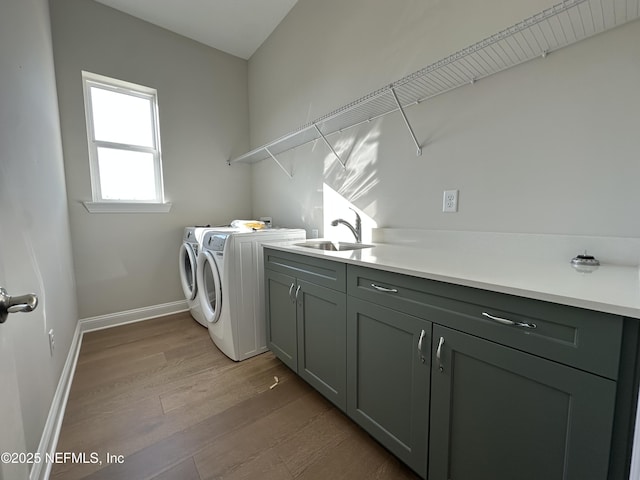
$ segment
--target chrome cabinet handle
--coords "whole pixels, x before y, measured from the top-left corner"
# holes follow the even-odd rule
[[[295,299],[297,302],[299,294],[301,287],[299,284],[296,289],[295,295]]]
[[[292,282],[289,289],[289,294],[288,292],[291,301],[293,302],[295,301],[292,295],[293,289],[296,283]]]
[[[423,329],[420,334],[418,342],[417,347],[420,357],[421,363],[425,363],[426,360],[423,353],[422,348],[423,340],[425,336],[426,333],[424,329]]]
[[[373,283],[371,283],[371,287],[379,291],[389,293],[398,293],[398,290],[394,288],[389,288],[380,286]]]
[[[440,337],[437,349],[436,356],[437,361],[439,370],[441,372],[445,371],[444,370],[442,362],[441,353],[442,355],[442,347],[445,342],[445,341],[444,337]]]
[[[506,325],[519,327],[532,329],[536,329],[537,325],[533,323],[519,322],[499,317],[494,316],[486,312],[482,312],[483,316],[488,318],[499,323]]]
[[[10,296],[4,288],[0,287],[0,323],[5,323],[9,313],[28,312],[32,311],[38,306],[38,297],[34,294],[27,294],[19,296]]]

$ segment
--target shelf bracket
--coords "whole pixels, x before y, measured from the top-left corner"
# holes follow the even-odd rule
[[[403,118],[407,128],[416,146],[417,150],[416,156],[420,156],[422,153],[422,148],[418,142],[414,132],[408,119],[401,104],[393,87],[390,87],[390,91],[401,114]]]
[[[291,180],[293,177],[292,175],[271,152],[268,147],[265,146],[264,149],[269,155],[276,163],[287,175]]]
[[[343,169],[346,169],[346,165],[341,159],[333,147],[329,142],[325,136],[320,130],[317,124],[313,123],[313,125],[320,136],[328,147],[329,147],[333,154],[341,165],[342,165]]]

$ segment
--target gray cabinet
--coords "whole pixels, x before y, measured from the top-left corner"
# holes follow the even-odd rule
[[[346,411],[346,321],[345,266],[338,263],[294,255],[265,249],[265,272],[267,323],[267,342],[270,349],[288,366],[342,410]]]
[[[423,477],[426,473],[431,336],[431,323],[407,314],[349,296],[348,305],[347,336],[347,412],[350,417],[393,453]]]
[[[344,411],[346,407],[346,296],[344,292],[340,292],[298,279],[297,312],[298,374],[340,408]]]
[[[297,308],[295,299],[292,295],[296,281],[295,277],[278,272],[265,269],[265,279],[266,295],[265,299],[267,326],[267,344],[270,350],[274,352],[278,358],[290,368],[297,372],[298,353],[297,334]]]
[[[430,393],[422,405],[423,413],[428,412],[428,458],[426,473],[393,450],[402,459],[428,480],[609,480],[622,477],[611,475],[610,459],[619,386],[623,318],[617,316],[440,282],[350,265],[347,282],[349,322],[353,320],[352,305],[360,305],[357,309],[369,313],[361,318],[375,317],[367,303],[379,304],[390,330],[406,328],[390,311],[397,310],[432,322]],[[352,381],[360,381],[352,373],[354,354],[352,327],[349,323],[348,338],[348,406],[352,404]],[[364,396],[380,394],[364,390],[358,393],[359,403],[366,403]],[[405,411],[394,415],[405,418],[410,410],[405,406]],[[366,423],[348,410],[366,428]]]
[[[265,248],[268,347],[285,363],[349,415],[358,424],[426,480],[622,480],[628,478],[631,442],[640,376],[638,368],[640,329],[637,321],[603,313],[514,296]]]
[[[616,390],[616,382],[445,327],[434,326],[433,347],[436,353],[432,373],[429,480],[473,480],[480,479],[503,480],[568,480],[607,479]]]

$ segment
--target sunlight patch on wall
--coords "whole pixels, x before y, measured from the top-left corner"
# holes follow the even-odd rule
[[[331,227],[331,220],[341,218],[354,225],[355,219],[355,213],[348,208],[352,208],[361,215],[364,242],[371,241],[371,229],[377,227],[375,219],[377,208],[377,199],[375,193],[375,186],[379,183],[378,172],[377,168],[381,119],[350,130],[348,135],[343,135],[335,141],[334,148],[346,165],[345,169],[331,152],[326,153],[324,161],[323,205],[323,226],[324,236],[333,240],[346,241],[354,241],[354,237],[347,227],[340,225],[336,227]]]
[[[376,221],[370,216],[356,206],[325,183],[323,183],[323,210],[324,214],[323,225],[324,237],[334,241],[355,242],[355,237],[349,228],[343,225],[332,226],[331,222],[336,219],[342,219],[348,222],[355,227],[356,216],[355,211],[360,215],[362,224],[362,240],[364,243],[371,242],[371,237],[372,229],[377,227]]]
[[[381,119],[372,124],[367,124],[352,130],[351,135],[343,136],[336,141],[334,148],[346,165],[345,169],[330,151],[325,157],[324,164],[324,177],[326,182],[342,195],[354,202],[366,196],[378,182],[376,165],[378,160],[380,129]]]

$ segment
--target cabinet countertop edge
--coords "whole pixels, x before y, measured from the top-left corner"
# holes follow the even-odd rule
[[[482,256],[454,250],[418,248],[388,244],[374,244],[373,247],[348,251],[327,251],[292,245],[264,245],[272,249],[422,278],[450,283],[612,314],[640,319],[640,272],[636,266],[602,265],[593,272],[585,273],[575,270],[569,263],[547,262],[522,256]]]

